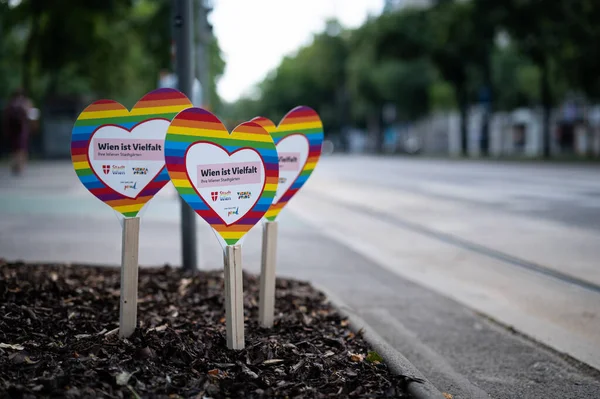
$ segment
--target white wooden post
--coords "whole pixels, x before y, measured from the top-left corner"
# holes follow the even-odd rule
[[[120,285],[120,307],[119,336],[123,338],[131,336],[135,330],[137,321],[138,271],[139,233],[140,221],[140,217],[133,218],[125,218],[123,223],[122,240],[121,284]]]
[[[224,263],[226,323],[227,347],[230,349],[240,350],[244,348],[244,318],[243,295],[242,263],[241,260],[241,245],[227,246],[225,249]]]
[[[259,303],[259,322],[262,327],[269,328],[273,327],[274,313],[276,272],[276,262],[277,234],[278,226],[277,221],[266,221],[263,226],[262,256],[260,280]]]

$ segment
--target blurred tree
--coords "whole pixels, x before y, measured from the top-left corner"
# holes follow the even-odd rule
[[[375,33],[372,40],[381,60],[390,59],[411,60],[422,57],[429,57],[444,80],[452,85],[460,114],[461,147],[463,154],[467,154],[467,132],[468,108],[470,100],[469,89],[469,69],[474,65],[487,64],[487,52],[490,46],[489,39],[490,34],[480,35],[476,30],[481,27],[473,21],[477,14],[472,2],[456,2],[450,1],[439,1],[429,9],[415,9],[405,8],[397,12],[384,14],[372,23]],[[491,79],[487,78],[488,86],[491,86]]]
[[[475,58],[479,59],[480,55],[475,52],[474,27],[472,22],[471,3],[456,3],[448,1],[440,3],[427,12],[430,37],[429,48],[430,56],[444,79],[453,85],[460,116],[461,147],[463,155],[468,155],[468,138],[467,134],[469,101],[468,84],[468,74],[469,62]]]
[[[34,75],[46,74],[49,80],[46,89],[49,93],[56,93],[64,71],[72,71],[80,74],[96,61],[110,61],[104,56],[108,53],[107,49],[120,44],[124,40],[110,40],[117,38],[117,33],[122,33],[118,22],[123,18],[130,4],[129,0],[95,0],[74,3],[66,0],[45,1],[41,0],[23,0],[15,9],[15,18],[29,28],[22,58],[22,86],[28,90],[35,89],[32,81]]]
[[[221,99],[217,91],[217,84],[225,69],[225,63],[216,37],[212,37],[208,45],[209,67],[210,82],[209,89],[210,103],[213,111],[218,113],[222,111],[223,105]]]
[[[86,94],[95,97],[110,97],[130,107],[146,92],[155,88],[160,70],[171,68],[171,43],[170,10],[172,5],[170,0],[89,0],[78,2],[67,0],[22,0],[17,6],[9,7],[7,2],[0,2],[1,12],[0,21],[4,21],[4,16],[9,14],[10,26],[2,25],[3,37],[23,36],[22,50],[12,55],[7,65],[20,65],[21,73],[12,75],[20,76],[22,85],[38,100],[47,95],[62,94]],[[211,86],[214,103],[218,103],[215,82],[223,72],[224,64],[217,41],[210,44],[213,77]],[[0,43],[0,51],[4,51],[7,42]],[[1,59],[0,68],[5,64]]]
[[[24,30],[16,28],[14,10],[9,5],[8,1],[0,1],[0,37],[2,38],[0,41],[0,102],[8,97],[9,93],[13,91],[19,84],[21,71],[19,67],[19,63],[14,60],[18,60],[20,52],[19,50],[23,42],[22,34]]]
[[[523,107],[531,107],[539,103],[539,69],[533,63],[518,52],[514,45],[509,45],[504,48],[498,48],[493,52],[492,59],[492,79],[495,87],[499,88],[495,93],[495,106],[497,110],[510,111],[516,108]]]
[[[600,53],[600,24],[600,3],[596,0],[573,0],[559,2],[561,19],[553,22],[558,24],[559,33],[561,37],[558,59],[561,64],[561,70],[569,84],[585,93],[590,98],[596,100],[600,99]]]
[[[138,31],[143,38],[145,47],[159,70],[163,69],[168,70],[172,68],[171,47],[172,40],[171,15],[172,0],[138,0],[136,4],[136,17],[134,25],[135,30]]]
[[[271,118],[277,123],[283,115],[296,106],[304,104],[315,108],[319,113],[324,123],[326,131],[330,133],[339,133],[346,122],[344,110],[344,96],[346,81],[347,40],[337,21],[329,21],[325,32],[315,36],[311,45],[301,48],[295,55],[284,58],[279,66],[259,85],[260,97],[257,108],[260,114]],[[251,118],[253,114],[246,117]]]
[[[365,125],[370,135],[374,136],[375,152],[382,152],[383,148],[383,133],[382,108],[385,104],[385,100],[380,85],[381,79],[378,75],[385,66],[381,67],[383,63],[377,63],[374,58],[371,49],[367,47],[363,47],[362,52],[354,51],[348,62],[349,86],[349,92],[353,100],[351,105],[354,116],[354,120],[359,125]],[[389,67],[388,70],[384,72],[389,74]]]
[[[431,83],[432,71],[431,65],[423,58],[418,58],[419,53],[415,51],[408,61],[391,58],[382,61],[378,60],[377,48],[372,45],[380,27],[371,22],[353,32],[351,42],[352,53],[348,62],[348,80],[355,120],[359,124],[364,121],[375,139],[375,149],[378,153],[383,151],[384,133],[385,128],[382,111],[385,106],[393,106],[396,116],[396,122],[403,122],[416,119],[429,111],[429,87]]]
[[[506,11],[502,8],[496,7],[489,7],[488,3],[495,0],[482,1],[477,0],[470,3],[469,18],[469,22],[473,24],[472,33],[476,36],[472,37],[473,43],[472,49],[473,54],[473,63],[475,67],[481,75],[481,83],[479,89],[479,102],[483,109],[483,114],[480,138],[481,138],[480,146],[481,154],[485,156],[489,154],[489,135],[491,115],[495,108],[496,87],[493,77],[493,62],[492,58],[494,53],[499,24],[503,18]]]
[[[20,75],[20,69],[18,64],[13,61],[19,57],[19,50],[22,40],[14,28],[12,10],[9,6],[7,1],[0,1],[0,97],[0,109],[4,109],[4,105],[10,94],[19,85]],[[2,130],[5,124],[0,123],[0,156],[9,153],[8,139]]]
[[[439,73],[433,68],[434,70],[432,74],[433,76],[432,82],[429,88],[429,95],[432,110],[441,110],[448,111],[446,110],[456,109],[456,103],[453,88],[450,84],[439,77]]]
[[[600,39],[600,2],[596,0],[437,0],[429,7],[414,8],[406,7],[371,18],[359,28],[351,31],[343,31],[334,25],[329,25],[324,33],[316,35],[312,44],[287,57],[259,86],[259,93],[252,98],[248,97],[231,107],[233,113],[262,114],[277,119],[293,106],[303,103],[313,106],[321,113],[327,129],[342,130],[349,120],[358,127],[369,126],[376,136],[377,148],[382,149],[383,133],[382,108],[393,105],[399,121],[409,121],[421,117],[431,109],[459,108],[462,152],[466,155],[468,144],[467,130],[469,105],[477,102],[486,111],[482,119],[480,149],[484,155],[488,152],[489,116],[493,110],[507,110],[541,103],[544,109],[544,152],[549,152],[549,110],[569,88],[581,90],[591,98],[600,98],[600,51],[597,44]],[[505,39],[501,46],[499,36]]]
[[[543,110],[543,157],[550,157],[550,119],[551,109],[556,101],[551,82],[559,73],[556,57],[563,49],[566,30],[571,28],[563,23],[563,12],[565,1],[549,0],[508,0],[500,2],[495,2],[495,8],[506,10],[500,22],[506,29],[520,52],[528,57],[538,67],[540,72],[539,76],[540,98]]]

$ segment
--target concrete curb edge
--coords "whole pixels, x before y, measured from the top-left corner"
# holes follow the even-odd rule
[[[383,357],[385,362],[393,373],[417,379],[418,381],[409,382],[407,386],[410,395],[416,399],[444,399],[442,393],[428,380],[424,376],[415,366],[398,351],[391,346],[377,333],[359,316],[337,296],[324,287],[317,284],[312,284],[316,289],[322,292],[343,317],[346,317],[349,321],[351,329],[355,332],[362,330],[362,335],[374,350]]]

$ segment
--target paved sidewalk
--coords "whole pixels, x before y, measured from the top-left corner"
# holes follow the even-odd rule
[[[323,235],[307,222],[300,208],[283,211],[279,229],[278,274],[308,280],[325,287],[350,306],[378,332],[420,369],[442,392],[449,392],[456,398],[470,398],[476,393],[485,392],[495,398],[587,398],[600,397],[598,375],[571,364],[555,353],[508,331],[452,300],[407,280],[367,259],[351,249]],[[86,262],[118,265],[120,254],[120,225],[113,212],[84,190],[67,163],[33,164],[24,180],[11,179],[5,167],[0,168],[0,256],[9,259]],[[145,265],[180,264],[179,249],[178,199],[171,188],[163,191],[150,205],[142,219],[140,242],[140,264]],[[203,222],[198,221],[198,246],[201,267],[207,269],[221,268],[222,253],[216,239]],[[259,271],[261,228],[256,226],[249,234],[243,246],[244,268],[252,272]]]

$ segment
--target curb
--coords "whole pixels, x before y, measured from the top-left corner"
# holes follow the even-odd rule
[[[325,288],[317,284],[312,284],[316,289],[322,292],[341,315],[349,320],[351,329],[355,332],[362,330],[362,335],[374,350],[383,357],[385,362],[393,373],[415,379],[407,384],[407,389],[410,395],[416,399],[445,399],[441,392],[428,380],[424,376],[415,366],[398,351],[391,346],[378,334],[359,316],[347,305],[338,297]]]

